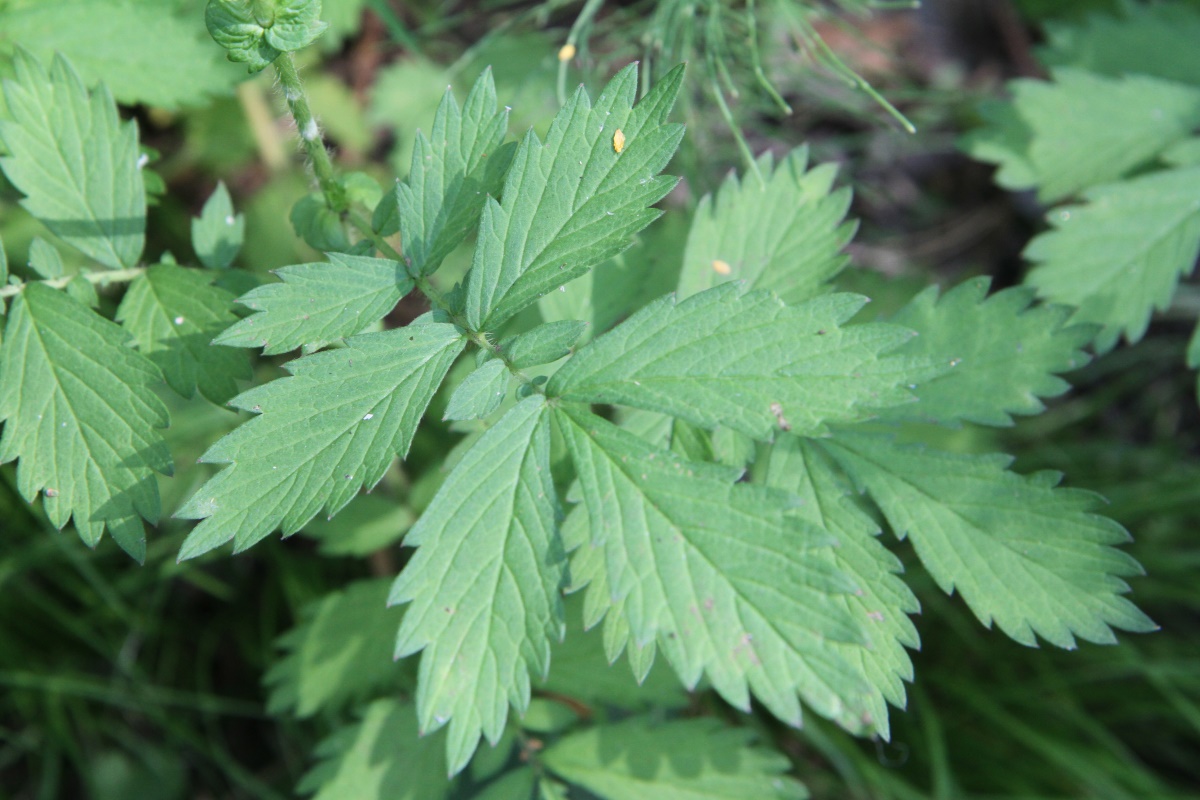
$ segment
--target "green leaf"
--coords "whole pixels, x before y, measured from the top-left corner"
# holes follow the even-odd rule
[[[627,669],[613,664],[606,651],[604,639],[599,631],[588,631],[581,624],[585,596],[573,595],[565,600],[568,633],[564,640],[552,647],[552,668],[548,677],[538,688],[546,692],[571,698],[583,703],[638,711],[649,707],[678,708],[688,705],[689,698],[673,675],[665,668],[650,671],[638,681]],[[586,509],[577,506],[583,515],[586,521]],[[575,578],[573,561],[570,576]],[[567,544],[565,528],[563,544]],[[584,536],[586,541],[587,529],[583,527]],[[603,552],[589,547],[592,552]]]
[[[496,91],[489,68],[476,82],[461,110],[450,88],[446,92],[436,112],[430,139],[417,132],[409,177],[376,207],[374,225],[383,236],[400,232],[406,260],[415,274],[427,275],[435,271],[447,255],[463,242],[477,226],[487,198],[498,193],[512,157],[512,146],[501,146],[507,131],[508,110],[497,111]]]
[[[162,372],[171,388],[184,397],[191,398],[197,389],[213,403],[223,404],[237,393],[236,379],[248,380],[253,375],[246,353],[211,345],[213,337],[237,320],[231,310],[234,297],[230,293],[211,284],[215,275],[170,264],[159,264],[151,267],[132,282],[117,311],[117,317],[136,340],[140,349]]]
[[[7,255],[4,249],[3,242],[4,241],[0,240],[0,286],[6,285],[8,281],[9,276]],[[0,307],[4,304],[0,303]]]
[[[413,510],[405,505],[400,504],[393,498],[384,498],[377,495],[360,495],[338,514],[336,520],[317,518],[311,521],[303,530],[304,535],[317,539],[319,552],[324,555],[362,557],[388,548],[400,540],[415,521]]]
[[[145,536],[141,517],[155,524],[160,516],[160,499],[154,473],[171,474],[170,454],[157,429],[168,425],[168,412],[153,391],[162,378],[154,364],[127,346],[128,334],[65,294],[38,283],[27,284],[13,302],[7,322],[0,366],[0,419],[6,421],[0,445],[0,464],[20,458],[17,477],[19,492],[30,503],[42,491],[46,515],[60,530],[71,517],[83,541],[94,548],[107,525],[116,543],[140,562],[145,556]]]
[[[481,419],[488,416],[499,408],[504,398],[509,382],[510,374],[504,362],[499,359],[491,359],[476,369],[459,385],[450,398],[443,419],[448,420],[464,420]]]
[[[1062,475],[1048,471],[1022,476],[1007,470],[1012,458],[1001,455],[963,455],[897,444],[883,436],[842,432],[821,444],[874,500],[899,538],[910,537],[918,556],[944,592],[958,591],[977,617],[989,628],[994,621],[1004,633],[1023,644],[1036,646],[1035,634],[1058,646],[1073,649],[1076,637],[1096,643],[1114,643],[1115,637],[1110,627],[1139,632],[1154,630],[1156,625],[1122,595],[1129,590],[1121,576],[1142,574],[1140,566],[1128,555],[1112,546],[1130,540],[1126,531],[1117,523],[1092,512],[1099,499],[1089,492],[1057,487]]]
[[[89,308],[98,309],[100,305],[99,296],[94,285],[82,275],[77,274],[70,279],[63,289],[65,293]]]
[[[289,214],[289,219],[297,236],[314,249],[325,252],[345,252],[352,248],[340,215],[329,207],[322,193],[311,193],[296,201]]]
[[[220,58],[220,50],[212,46],[197,18],[180,13],[179,3],[145,0],[20,0],[0,7],[0,38],[27,48],[38,58],[48,59],[58,52],[69,58],[88,86],[102,81],[123,105],[143,104],[171,109],[206,105],[213,96],[228,94],[240,76]]]
[[[240,214],[235,215],[231,198],[223,182],[218,182],[217,187],[206,202],[199,217],[192,220],[191,229],[193,246],[201,263],[210,269],[225,269],[231,265],[239,252],[243,241],[245,222],[244,216]]]
[[[589,326],[586,322],[575,320],[565,320],[538,325],[530,330],[517,335],[501,343],[501,350],[517,369],[522,369],[552,363],[570,354],[574,346]]]
[[[1008,84],[1014,98],[1011,104],[988,105],[980,110],[989,125],[965,138],[964,147],[974,158],[1001,165],[995,181],[1008,189],[1038,188],[1039,199],[1049,202],[1061,199],[1087,188],[1114,180],[1149,162],[1175,142],[1187,137],[1200,120],[1200,89],[1137,74],[1111,79],[1081,70],[1064,68],[1054,72],[1052,82],[1021,79]]]
[[[437,737],[418,737],[415,711],[411,704],[392,699],[380,699],[367,706],[361,721],[342,728],[322,742],[314,753],[321,761],[299,783],[297,791],[304,794],[315,793],[315,800],[443,800],[450,792],[441,744]]]
[[[350,337],[345,347],[294,360],[285,367],[293,374],[238,395],[230,405],[260,414],[214,444],[202,457],[203,462],[232,464],[201,487],[175,516],[203,520],[184,541],[179,559],[193,558],[233,539],[236,552],[248,548],[278,528],[287,536],[297,531],[323,508],[331,516],[347,504],[362,487],[371,488],[379,481],[395,456],[405,457],[425,408],[465,342],[455,325],[432,323]]]
[[[543,397],[536,394],[514,407],[481,437],[456,466],[405,541],[419,548],[393,586],[389,604],[410,603],[399,631],[394,655],[398,658],[422,651],[417,699],[421,731],[426,734],[450,721],[446,755],[452,775],[462,769],[475,751],[482,733],[494,744],[503,731],[510,704],[521,712],[529,705],[531,670],[541,677],[549,670],[550,642],[562,638],[564,626],[560,589],[564,580],[565,556],[557,531],[559,510],[549,464],[550,430]]]
[[[605,331],[648,303],[675,289],[678,282],[683,250],[688,234],[688,222],[682,214],[668,214],[652,226],[638,233],[631,247],[555,291],[549,293],[540,298],[537,305],[542,319],[548,322],[564,320],[584,320],[590,323],[583,340]]]
[[[40,237],[35,236],[30,242],[29,253],[29,267],[39,278],[53,279],[65,276],[65,266],[61,255],[58,250]]]
[[[1036,265],[1025,279],[1046,299],[1080,307],[1072,321],[1098,323],[1105,326],[1097,338],[1097,349],[1109,350],[1122,334],[1130,343],[1142,339],[1153,309],[1166,309],[1180,277],[1192,273],[1200,247],[1200,166],[1155,172],[1119,183],[1090,189],[1084,196],[1086,204],[1062,208],[1048,215],[1054,229],[1033,239],[1023,255]]]
[[[1056,375],[1088,364],[1089,357],[1079,349],[1089,343],[1096,333],[1094,326],[1080,325],[1063,327],[1072,310],[1059,305],[1030,305],[1034,292],[1027,288],[1010,288],[988,296],[989,278],[979,277],[967,281],[940,296],[936,287],[930,287],[916,296],[890,321],[919,333],[899,353],[930,363],[934,369],[952,368],[919,383],[914,390],[919,402],[883,410],[884,419],[918,421],[957,426],[961,421],[998,426],[1013,425],[1011,414],[1031,415],[1045,410],[1040,398],[1060,396],[1071,387]]]
[[[488,199],[483,213],[475,256],[466,284],[466,316],[474,329],[495,329],[538,298],[630,246],[630,237],[658,217],[660,212],[648,207],[662,198],[677,182],[673,177],[657,175],[673,155],[683,134],[682,126],[664,123],[682,83],[682,67],[662,78],[635,108],[633,103],[637,85],[637,66],[629,65],[612,79],[593,106],[582,86],[556,116],[543,144],[531,130],[520,144],[505,183],[502,204]],[[620,154],[614,150],[613,137],[619,129],[627,140]]]
[[[742,182],[731,172],[715,197],[707,194],[696,209],[688,239],[679,281],[679,293],[683,298],[728,281],[744,281],[752,288],[773,291],[788,304],[800,303],[827,291],[827,284],[850,260],[841,252],[858,225],[844,221],[851,197],[848,187],[831,192],[837,169],[832,163],[807,170],[808,147],[793,149],[776,167],[769,152],[757,159],[763,182],[749,175]]]
[[[712,717],[656,723],[637,717],[621,723],[595,725],[566,737],[546,750],[542,760],[554,774],[606,800],[734,800],[800,799],[809,796],[802,785],[786,775],[792,765],[783,754],[751,745],[755,735],[750,730],[726,727]]]
[[[622,602],[631,642],[641,647],[654,640],[689,689],[706,674],[716,691],[733,706],[749,711],[751,693],[782,721],[798,726],[801,721],[800,695],[812,709],[852,730],[862,729],[868,690],[854,668],[828,646],[829,641],[863,643],[862,631],[837,596],[855,591],[856,585],[813,552],[833,543],[829,536],[794,512],[795,497],[771,488],[736,482],[740,471],[716,465],[682,461],[590,413],[566,405],[554,415],[575,465],[590,524],[592,547],[604,547],[607,599]]]
[[[285,654],[274,663],[263,680],[270,691],[267,707],[268,713],[309,717],[320,711],[336,711],[380,692],[392,693],[405,686],[405,671],[392,659],[390,640],[401,615],[385,606],[390,579],[357,580],[342,590],[332,592],[303,608],[298,624],[278,639],[276,644]]]
[[[1191,167],[1200,165],[1200,137],[1191,137],[1178,142],[1163,152],[1161,158],[1164,163],[1171,166]]]
[[[877,323],[843,326],[867,300],[850,294],[827,295],[791,308],[767,292],[749,292],[743,284],[722,284],[678,303],[670,294],[647,306],[617,327],[580,349],[550,380],[546,393],[571,401],[628,405],[675,416],[709,429],[724,425],[758,439],[769,439],[779,430],[808,435],[822,432],[827,422],[861,420],[874,414],[878,409],[911,401],[911,396],[902,386],[911,382],[920,365],[884,355],[912,337],[911,332],[897,326]]]
[[[564,545],[571,554],[569,574],[571,582],[566,591],[572,594],[587,586],[582,612],[585,629],[589,629],[602,622],[602,645],[608,663],[615,664],[623,652],[627,652],[629,664],[634,678],[639,684],[645,683],[655,662],[657,651],[655,640],[640,642],[632,639],[628,620],[625,611],[625,600],[616,598],[609,588],[604,547],[591,546],[591,526],[585,503],[579,503],[568,514],[561,529]]]
[[[258,312],[237,322],[214,339],[214,343],[234,347],[263,347],[263,354],[270,355],[289,351],[302,346],[321,347],[333,341],[361,332],[386,316],[414,286],[403,264],[391,260],[329,252],[329,261],[288,266],[275,271],[282,281],[256,287],[237,301]]]
[[[838,546],[815,550],[812,556],[822,558],[855,581],[860,591],[835,598],[860,625],[870,641],[867,647],[832,641],[826,644],[859,670],[870,691],[865,722],[885,739],[891,738],[887,702],[904,709],[906,702],[904,682],[913,680],[913,667],[906,648],[920,648],[920,639],[909,616],[920,611],[918,600],[897,573],[904,571],[899,560],[878,540],[879,526],[848,496],[850,488],[837,469],[813,443],[793,436],[780,437],[769,452],[763,478],[766,485],[793,493],[803,500],[796,513],[837,538]]]
[[[20,50],[15,57],[16,80],[4,84],[10,119],[0,119],[0,137],[10,154],[0,159],[0,166],[13,184],[26,196],[21,205],[64,241],[97,262],[113,269],[136,265],[144,245],[146,207],[144,183],[140,173],[136,126],[131,122],[121,122],[113,98],[103,85],[90,94],[68,61],[57,55],[49,72],[30,56]]]
[[[321,5],[320,0],[209,0],[204,18],[211,37],[228,51],[227,56],[230,61],[246,63],[250,72],[257,72],[269,65],[282,53],[301,49],[315,41],[326,28],[326,24],[320,21]]]
[[[535,776],[531,768],[527,767],[521,767],[510,771],[485,786],[482,792],[473,796],[472,800],[511,800],[515,799],[524,800],[533,796]]]
[[[1039,50],[1039,59],[1051,67],[1071,66],[1114,77],[1132,73],[1200,85],[1200,55],[1192,45],[1200,35],[1200,16],[1194,8],[1181,3],[1164,3],[1149,5],[1122,3],[1120,17],[1094,13],[1081,23],[1046,25],[1048,44]]]

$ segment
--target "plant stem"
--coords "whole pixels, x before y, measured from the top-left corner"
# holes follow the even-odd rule
[[[569,32],[565,45],[575,48],[581,39],[585,38],[585,33],[592,20],[603,5],[603,0],[587,0]],[[560,106],[565,105],[567,100],[566,87],[566,81],[569,59],[564,60],[560,59],[557,76],[556,87],[556,95]]]
[[[59,289],[66,287],[69,283],[77,278],[81,278],[90,283],[102,287],[112,283],[129,282],[145,272],[145,267],[133,267],[128,269],[89,272],[85,272],[63,277],[8,285],[0,288],[0,299],[14,296],[20,293],[28,283],[42,283],[52,288]]]
[[[273,62],[289,108],[296,123],[299,134],[326,202],[333,211],[341,213],[347,210],[348,203],[343,189],[336,179],[333,164],[325,147],[320,129],[312,112],[290,53],[284,53]]]

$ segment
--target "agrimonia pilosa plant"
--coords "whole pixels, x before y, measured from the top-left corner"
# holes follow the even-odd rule
[[[1128,533],[1095,511],[1098,499],[1048,473],[1016,474],[1005,456],[959,453],[911,442],[930,426],[1006,426],[1069,388],[1059,375],[1082,365],[1097,329],[1020,287],[990,294],[986,279],[920,293],[888,320],[864,318],[866,298],[834,290],[854,228],[832,166],[810,166],[805,149],[760,158],[744,181],[732,176],[694,212],[675,292],[641,304],[628,281],[639,251],[615,259],[656,220],[677,179],[664,174],[685,132],[669,118],[686,76],[677,66],[639,93],[638,65],[628,65],[593,95],[581,87],[565,101],[543,138],[529,132],[513,143],[489,72],[480,76],[461,105],[448,90],[427,136],[418,134],[408,177],[384,192],[363,175],[338,173],[326,150],[291,55],[321,34],[320,4],[311,0],[210,0],[207,27],[232,60],[276,72],[318,188],[292,215],[298,232],[328,255],[324,261],[283,267],[272,281],[233,298],[243,221],[221,187],[192,226],[198,265],[142,262],[148,181],[135,123],[123,121],[104,86],[89,91],[68,62],[20,54],[6,88],[0,165],[32,214],[88,264],[70,275],[54,245],[38,243],[25,280],[3,274],[7,316],[0,365],[1,462],[16,461],[20,494],[95,547],[105,531],[136,560],[146,556],[145,526],[162,516],[157,475],[170,475],[173,460],[160,432],[169,422],[157,385],[253,414],[201,459],[223,467],[173,514],[198,521],[178,556],[193,559],[232,541],[239,553],[279,530],[285,537],[342,509],[407,454],[436,394],[446,394],[444,418],[472,428],[443,483],[403,541],[413,552],[392,585],[357,583],[315,613],[346,617],[335,636],[372,638],[358,662],[311,704],[301,694],[305,624],[284,645],[294,651],[270,676],[277,706],[305,713],[361,695],[382,696],[324,754],[346,760],[370,730],[446,731],[443,761],[414,742],[395,763],[455,775],[470,762],[481,740],[512,743],[533,717],[532,694],[548,674],[559,694],[635,711],[655,701],[603,687],[616,666],[572,663],[568,618],[602,626],[602,654],[612,663],[624,653],[641,683],[660,654],[688,690],[705,683],[734,708],[749,710],[752,699],[789,726],[814,712],[861,736],[889,737],[888,705],[904,708],[918,605],[880,531],[906,538],[941,590],[958,593],[980,620],[1024,644],[1114,643],[1114,630],[1147,631],[1155,627],[1124,595],[1139,566],[1119,548]],[[493,779],[504,787],[575,782],[602,797],[635,797],[629,760],[590,766],[607,750],[712,756],[737,750],[728,797],[795,796],[786,761],[716,721],[597,718],[569,731],[533,760]],[[251,378],[249,349],[269,355],[302,351],[281,377],[238,394],[236,381]],[[414,686],[365,656],[383,639],[398,658],[420,655]],[[474,239],[470,270],[450,288],[436,274],[450,253]],[[431,310],[399,328],[379,324],[413,291]],[[327,763],[310,775],[309,788],[334,795],[339,766]],[[129,284],[110,320],[97,288]],[[491,781],[503,764],[473,776]],[[712,781],[704,770],[678,780]]]

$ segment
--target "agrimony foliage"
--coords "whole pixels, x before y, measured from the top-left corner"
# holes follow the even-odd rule
[[[1141,574],[1139,565],[1112,545],[1128,542],[1128,534],[1116,523],[1093,513],[1098,499],[1080,490],[1057,488],[1061,475],[1047,471],[1024,478],[1006,470],[1010,459],[1002,456],[966,456],[898,445],[878,435],[845,432],[822,445],[871,496],[898,536],[910,536],[922,562],[945,592],[957,590],[984,625],[995,623],[1008,635],[1023,644],[1036,645],[1035,634],[1060,647],[1075,648],[1075,637],[1104,644],[1116,641],[1111,627],[1137,631],[1155,630],[1154,624],[1121,595],[1129,590],[1120,577]]]
[[[386,792],[441,798],[485,738],[497,748],[477,761],[470,779],[489,796],[565,793],[567,783],[600,796],[798,796],[781,759],[713,720],[594,722],[533,692],[572,686],[554,663],[627,653],[634,678],[708,685],[741,710],[755,699],[786,724],[801,724],[806,708],[856,733],[889,735],[888,705],[904,706],[917,605],[867,503],[895,534],[908,538],[942,589],[959,592],[981,620],[1024,642],[1113,641],[1113,629],[1146,630],[1153,625],[1122,596],[1137,565],[1115,548],[1125,531],[1093,513],[1093,499],[1046,474],[1017,476],[1002,456],[960,455],[894,444],[887,429],[913,423],[1006,425],[1067,388],[1059,374],[1080,364],[1093,327],[1067,325],[1064,307],[1035,305],[1027,288],[988,295],[985,281],[919,295],[892,320],[854,322],[865,298],[832,291],[853,226],[830,167],[809,168],[804,151],[757,162],[764,181],[730,179],[694,219],[676,295],[591,318],[536,319],[538,299],[619,254],[660,212],[653,207],[676,183],[664,170],[683,132],[666,120],[683,80],[676,69],[636,101],[637,68],[623,69],[594,99],[581,88],[556,116],[544,141],[531,133],[513,148],[490,75],[481,77],[462,106],[448,93],[428,137],[419,137],[409,177],[376,203],[369,192],[341,192],[364,238],[354,243],[340,226],[342,207],[314,194],[297,216],[334,246],[323,262],[292,265],[240,299],[254,313],[237,321],[219,281],[236,257],[242,231],[226,194],[218,190],[196,223],[194,247],[207,272],[169,263],[140,267],[144,198],[134,135],[103,90],[89,96],[63,62],[47,72],[20,55],[3,167],[37,215],[99,266],[132,282],[113,324],[93,310],[95,276],[73,276],[50,244],[36,246],[36,267],[47,279],[12,289],[0,369],[1,460],[19,458],[18,483],[28,499],[42,491],[52,523],[74,522],[90,544],[108,527],[123,547],[140,556],[143,520],[159,516],[155,473],[171,469],[157,430],[167,419],[152,389],[162,379],[183,396],[231,397],[248,361],[235,347],[305,354],[285,365],[288,376],[238,394],[231,405],[255,415],[209,449],[202,460],[225,465],[176,514],[197,520],[179,555],[192,558],[232,540],[237,550],[336,513],[409,451],[430,403],[474,430],[406,539],[415,551],[394,583],[363,582],[322,600],[281,643],[287,654],[270,676],[274,707],[309,716],[412,685],[386,655],[421,655],[413,697],[381,699],[326,743],[305,786],[327,797]],[[313,3],[279,0],[270,25],[253,18],[251,3],[217,0],[209,20],[231,53],[255,68],[308,41],[320,27]],[[458,287],[440,292],[431,279],[443,258],[477,232],[472,266]],[[534,768],[504,769],[519,728],[557,738]],[[604,629],[573,654],[562,594],[583,588],[582,619]],[[627,674],[574,694],[595,703],[640,710]],[[371,332],[416,287],[434,309],[401,327]],[[1139,84],[1185,125],[1189,91]],[[1146,165],[1165,145],[1161,136],[1113,166],[1113,177]],[[1079,178],[1048,173],[1052,192],[1073,191]],[[389,760],[368,757],[394,739],[404,743]],[[95,157],[100,165],[80,180],[71,165]]]
[[[1096,323],[1096,348],[1109,351],[1123,337],[1133,343],[1142,338],[1154,312],[1167,309],[1180,278],[1190,273],[1200,249],[1195,183],[1196,143],[1192,133],[1200,119],[1200,62],[1185,48],[1170,47],[1200,28],[1200,13],[1183,2],[1149,5],[1122,7],[1117,16],[1095,15],[1080,25],[1055,25],[1041,57],[1054,68],[1051,81],[1016,81],[1010,84],[1014,100],[981,107],[986,125],[964,139],[964,148],[977,158],[999,164],[996,182],[1013,189],[1036,188],[1041,199],[1052,203],[1077,196],[1079,201],[1049,211],[1046,218],[1051,230],[1032,240],[1024,255],[1034,266],[1026,280],[1044,298],[1076,306],[1075,320]]]
[[[180,551],[180,559],[197,556],[233,539],[237,551],[251,546],[279,527],[286,535],[296,532],[324,508],[329,515],[338,512],[364,487],[371,488],[378,482],[394,458],[406,454],[425,409],[449,367],[466,343],[460,331],[451,324],[431,322],[401,329],[359,335],[346,340],[346,346],[298,359],[286,365],[291,376],[241,393],[230,404],[259,415],[213,445],[200,460],[231,465],[212,479],[177,512],[178,517],[203,520],[189,535]]]
[[[630,236],[658,217],[660,212],[649,207],[674,187],[676,178],[658,175],[675,151],[683,134],[682,127],[664,121],[680,89],[682,67],[666,75],[635,107],[636,64],[625,68],[605,87],[594,105],[581,86],[554,120],[543,144],[531,130],[524,138],[509,170],[501,202],[488,201],[482,216],[474,263],[465,287],[466,321],[474,328],[495,329],[527,305],[629,246]],[[622,130],[627,142],[619,154],[614,148],[615,131]]]
[[[3,83],[9,118],[0,120],[0,137],[9,154],[0,159],[0,168],[24,197],[21,204],[59,237],[104,268],[117,269],[136,265],[143,249],[146,211],[145,189],[140,171],[136,128],[132,122],[121,122],[111,95],[102,84],[90,96],[79,76],[64,58],[56,57],[49,71],[25,52],[18,52],[15,59],[16,80]]]
[[[158,369],[147,358],[128,347],[129,334],[64,293],[36,283],[26,286],[13,302],[8,315],[0,364],[0,420],[5,421],[0,447],[0,463],[21,459],[17,474],[19,491],[30,503],[41,493],[48,518],[59,529],[71,519],[84,542],[95,547],[106,527],[122,548],[140,562],[145,556],[145,536],[142,519],[156,523],[161,511],[155,473],[170,474],[172,460],[158,429],[167,426],[167,411],[151,387],[161,379]]]
[[[155,0],[11,0],[0,7],[0,26],[6,42],[16,43],[47,62],[58,52],[68,57],[88,85],[102,81],[122,104],[142,103],[165,108],[202,105],[215,96],[229,94],[239,76],[235,68],[221,60],[220,52],[205,34],[199,15],[184,14],[177,3],[166,3]],[[154,35],[138,35],[143,31],[152,31]]]
[[[730,280],[745,281],[751,288],[775,292],[785,303],[797,303],[827,291],[827,284],[849,261],[840,251],[853,235],[856,223],[843,221],[850,202],[849,188],[832,189],[837,167],[829,163],[809,169],[807,147],[791,151],[776,166],[770,152],[758,158],[757,168],[762,180],[752,175],[741,181],[731,172],[715,195],[704,196],[695,212],[685,249],[678,290],[682,298]],[[759,235],[746,236],[746,230],[759,230]]]

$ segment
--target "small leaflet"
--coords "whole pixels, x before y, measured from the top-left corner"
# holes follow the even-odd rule
[[[484,418],[496,410],[502,403],[508,384],[509,374],[503,360],[493,359],[486,362],[470,374],[458,387],[451,397],[443,418],[447,420],[467,420]]]

